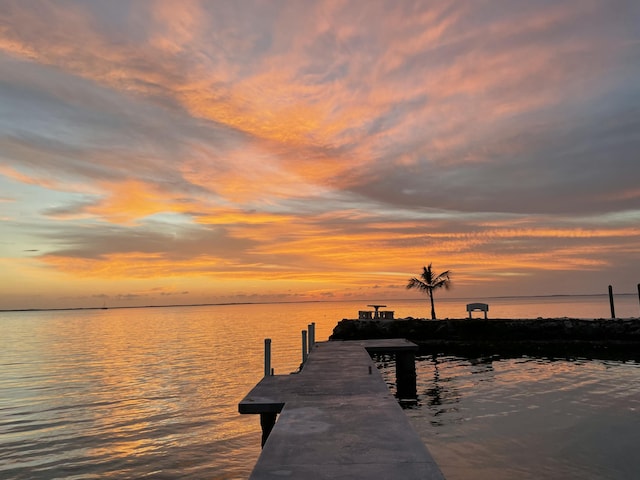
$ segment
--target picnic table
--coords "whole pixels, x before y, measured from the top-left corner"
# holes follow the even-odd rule
[[[379,319],[380,317],[379,312],[379,308],[384,308],[387,306],[385,305],[377,305],[372,304],[366,306],[371,307],[375,309],[374,316],[375,319]]]

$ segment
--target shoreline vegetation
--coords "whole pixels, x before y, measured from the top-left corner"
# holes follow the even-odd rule
[[[448,354],[479,358],[497,355],[506,357],[527,355],[539,357],[573,358],[578,357],[640,361],[640,317],[627,318],[608,318],[588,319],[566,318],[506,319],[486,319],[472,318],[430,320],[413,318],[390,320],[356,320],[344,319],[336,325],[329,340],[356,340],[390,338],[404,338],[418,344],[420,354]]]
[[[420,301],[419,299],[413,298],[401,298],[399,299],[373,299],[313,300],[279,301],[258,301],[254,302],[250,301],[198,303],[188,304],[168,304],[164,305],[160,304],[115,306],[67,307],[43,308],[16,308],[4,309],[0,308],[0,313],[5,312],[30,312],[63,311],[102,310],[129,309],[158,308],[193,307],[212,306],[255,305],[299,304],[304,303],[360,302],[385,301],[383,302],[406,301]],[[538,295],[516,295],[494,296],[482,297],[483,300],[502,299],[510,299],[529,298],[534,299],[584,297],[608,297],[608,293],[593,293],[589,294],[560,294]],[[467,304],[468,297],[460,298],[455,297],[445,299],[449,302],[459,300]],[[638,293],[615,293],[616,297],[636,296]]]

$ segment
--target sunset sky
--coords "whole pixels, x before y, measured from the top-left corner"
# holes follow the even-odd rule
[[[0,309],[87,306],[116,306],[213,302],[420,298],[420,293],[404,289],[408,279],[432,261],[436,271],[451,269],[454,289],[440,295],[481,299],[486,296],[603,293],[611,283],[617,292],[634,292],[640,277],[640,4],[637,0],[511,1],[112,1],[0,1]]]

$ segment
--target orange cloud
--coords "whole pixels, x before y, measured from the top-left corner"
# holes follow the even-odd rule
[[[43,262],[61,272],[80,278],[98,278],[102,280],[129,278],[136,279],[177,277],[194,274],[192,272],[207,271],[202,267],[211,268],[217,268],[228,263],[225,260],[211,257],[203,258],[197,258],[181,261],[167,258],[165,254],[157,253],[132,252],[106,255],[96,259],[64,257],[55,255],[47,255],[40,257]]]
[[[29,185],[33,185],[55,190],[63,190],[68,191],[68,185],[63,185],[58,181],[48,178],[44,178],[43,176],[27,175],[18,171],[15,169],[7,165],[0,165],[0,174],[17,182]]]
[[[121,224],[132,224],[145,217],[160,213],[182,213],[195,209],[195,204],[190,201],[186,201],[174,194],[152,184],[134,180],[130,180],[119,183],[101,182],[100,185],[107,195],[95,204],[85,208],[85,212],[114,223]]]
[[[208,209],[206,214],[201,214],[194,218],[197,223],[208,225],[224,225],[228,226],[233,230],[241,230],[234,226],[276,224],[291,225],[296,223],[297,218],[291,215],[273,214],[257,211],[248,211],[231,208],[217,208],[213,209]]]

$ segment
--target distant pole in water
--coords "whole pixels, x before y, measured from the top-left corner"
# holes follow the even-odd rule
[[[638,294],[638,298],[640,304],[640,283],[638,283],[637,286]]]
[[[614,301],[613,294],[613,289],[611,285],[608,286],[609,296],[610,306],[611,314],[611,318],[616,318],[615,313]]]
[[[271,339],[265,337],[264,342],[264,373],[265,377],[272,375],[271,360]]]

